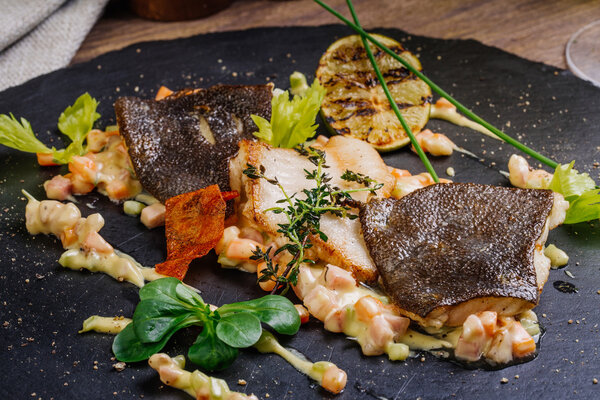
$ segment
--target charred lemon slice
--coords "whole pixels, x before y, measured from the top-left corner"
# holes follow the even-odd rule
[[[396,149],[409,143],[409,139],[390,105],[370,63],[359,35],[354,35],[340,39],[332,44],[321,58],[316,74],[317,78],[326,89],[326,94],[323,101],[321,110],[323,119],[332,133],[353,137],[366,141],[379,151],[388,151]],[[427,84],[418,78],[390,56],[371,44],[372,50],[390,91],[407,123],[415,134],[423,128],[428,120],[430,110],[431,90]],[[373,34],[373,36],[420,71],[421,65],[417,57],[405,49],[400,43],[386,36]]]

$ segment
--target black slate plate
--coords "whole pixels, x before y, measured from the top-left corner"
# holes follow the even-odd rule
[[[23,188],[43,199],[42,182],[59,172],[59,168],[39,168],[31,155],[0,148],[0,267],[0,377],[0,399],[72,399],[143,398],[187,399],[187,395],[163,386],[146,363],[133,364],[121,373],[112,369],[111,337],[98,334],[77,335],[83,320],[90,315],[131,315],[137,301],[137,288],[102,275],[65,270],[56,263],[63,249],[54,237],[30,237],[24,227],[24,201],[19,190]],[[591,379],[600,377],[598,312],[600,281],[600,231],[597,223],[562,227],[552,232],[549,241],[566,250],[572,258],[567,269],[575,275],[572,280],[562,271],[552,271],[537,312],[547,329],[538,359],[499,371],[466,370],[428,356],[392,363],[384,357],[362,357],[359,347],[342,335],[323,332],[319,324],[311,321],[295,338],[282,338],[285,345],[298,349],[312,360],[332,360],[349,373],[348,386],[339,399],[375,398],[379,399],[506,398],[599,398],[600,389]],[[46,143],[61,143],[55,124],[59,113],[85,90],[100,100],[101,126],[114,122],[112,103],[120,95],[152,96],[162,83],[172,88],[228,83],[250,84],[272,80],[280,87],[287,87],[287,78],[295,69],[312,75],[321,54],[334,39],[351,33],[343,26],[311,28],[274,28],[204,35],[186,39],[139,44],[45,76],[0,93],[0,111],[26,117]],[[428,75],[489,121],[562,163],[577,158],[577,166],[598,180],[598,171],[591,164],[599,158],[600,91],[564,71],[528,61],[472,41],[449,41],[410,36],[399,30],[377,30],[402,41],[420,57]],[[276,356],[246,350],[230,370],[220,374],[234,389],[273,399],[333,398]],[[448,166],[456,168],[456,181],[507,185],[500,173],[513,150],[499,142],[445,122],[431,121],[428,127],[447,133],[454,141],[482,157],[483,162],[459,155],[432,160],[441,177]],[[122,214],[121,208],[96,193],[80,199],[79,206],[85,214],[100,212],[107,220],[101,234],[116,247],[149,266],[165,258],[164,230],[147,231],[139,222]],[[256,297],[262,294],[254,285],[254,276],[218,268],[213,255],[195,263],[187,281],[201,289],[205,300],[217,304]],[[412,152],[404,150],[384,155],[386,163],[418,172],[424,170]],[[175,355],[192,342],[195,335],[182,334],[166,350]],[[551,286],[555,280],[569,280],[580,289],[576,294],[562,294]],[[237,386],[237,379],[246,379],[248,386]]]

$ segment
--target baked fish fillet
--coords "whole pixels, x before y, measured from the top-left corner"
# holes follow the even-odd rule
[[[283,198],[280,188],[261,179],[250,179],[241,173],[248,163],[258,168],[264,166],[266,177],[276,178],[289,195],[296,193],[303,198],[302,190],[314,187],[314,181],[306,179],[304,170],[311,171],[316,168],[308,159],[292,149],[274,148],[266,144],[252,141],[243,141],[240,145],[240,151],[236,158],[232,159],[230,167],[232,188],[242,193],[240,206],[242,217],[256,228],[275,237],[280,236],[277,232],[278,224],[287,222],[285,215],[263,211],[280,205],[277,201]],[[330,214],[324,214],[320,221],[320,229],[329,237],[326,242],[317,237],[311,237],[313,254],[326,262],[333,264],[352,272],[360,281],[373,282],[377,277],[377,270],[368,252],[361,232],[359,219],[340,218]],[[347,169],[366,175],[385,185],[378,192],[378,196],[388,197],[393,189],[394,179],[376,150],[365,142],[355,139],[335,135],[321,148],[325,151],[328,168],[324,171],[333,178],[329,184],[343,188],[352,188],[365,187],[353,182],[345,181],[339,178]],[[363,201],[367,200],[367,192],[355,193],[354,199]]]
[[[448,183],[432,185],[415,191],[400,199],[373,200],[361,208],[360,221],[367,246],[380,274],[385,289],[401,313],[425,326],[457,326],[462,324],[468,315],[481,311],[497,311],[499,315],[510,316],[534,307],[549,274],[550,262],[542,253],[548,230],[563,222],[568,204],[561,196],[547,190],[518,189],[467,183]]]
[[[160,101],[128,97],[119,98],[114,104],[120,133],[124,136],[136,175],[144,188],[162,202],[174,196],[216,184],[224,191],[229,189],[228,159],[238,151],[238,142],[242,139],[251,137],[256,128],[249,115],[255,114],[270,120],[272,92],[272,85],[236,86],[219,85],[208,88],[178,92]]]

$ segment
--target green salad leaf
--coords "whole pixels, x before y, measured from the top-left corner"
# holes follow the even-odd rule
[[[315,121],[325,94],[325,90],[316,79],[311,86],[305,91],[303,95],[294,95],[291,99],[288,90],[273,96],[272,103],[271,117],[270,121],[256,115],[251,116],[253,120],[259,129],[254,135],[263,141],[275,147],[293,148],[314,136],[318,125]]]
[[[216,310],[204,302],[200,295],[177,279],[168,277],[156,280],[144,286],[139,292],[140,300],[134,312],[132,322],[116,336],[113,345],[113,352],[118,360],[126,362],[133,362],[145,360],[162,349],[176,332],[184,328],[195,325],[204,327],[195,342],[187,352],[190,360],[207,370],[212,371],[227,368],[236,358],[238,353],[237,349],[252,346],[258,341],[263,331],[261,322],[269,324],[280,333],[293,334],[298,331],[300,323],[298,312],[289,300],[281,296],[268,296],[250,301],[228,304]]]
[[[548,188],[553,191],[563,195],[570,205],[566,213],[565,224],[572,224],[581,222],[594,220],[600,218],[600,189],[598,189],[593,179],[586,173],[580,173],[573,168],[574,160],[569,164],[559,164],[556,168],[552,179]]]
[[[30,123],[24,118],[20,118],[20,121],[12,115],[0,114],[0,144],[20,151],[32,153],[52,153],[54,162],[61,164],[67,164],[74,155],[83,155],[87,151],[84,142],[94,123],[101,116],[95,111],[99,103],[86,92],[76,100],[74,104],[66,108],[59,118],[58,127],[61,132],[71,139],[69,146],[65,149],[58,150],[54,147],[50,148],[37,139]]]

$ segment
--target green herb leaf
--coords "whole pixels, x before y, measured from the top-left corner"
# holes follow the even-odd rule
[[[564,224],[573,224],[581,222],[590,221],[600,218],[600,189],[593,189],[583,193],[576,198],[570,201],[570,205],[565,220]]]
[[[153,299],[148,300],[143,300],[138,303],[133,316],[133,325],[137,338],[144,343],[151,343],[159,341],[173,329],[174,329],[186,319],[194,320],[194,322],[200,322],[189,309],[178,304],[169,303]]]
[[[60,131],[72,140],[72,143],[67,147],[66,152],[70,155],[81,155],[85,153],[83,143],[87,135],[93,128],[93,123],[101,116],[95,111],[99,103],[86,92],[77,99],[74,104],[66,108],[60,116],[58,122],[58,127]]]
[[[232,313],[248,312],[259,318],[260,321],[268,325],[281,334],[293,335],[297,332],[300,326],[300,318],[296,309],[290,300],[282,296],[276,295],[268,295],[261,298],[243,302],[228,304],[223,306],[218,309],[219,314],[224,318]]]
[[[234,313],[221,317],[216,327],[216,333],[219,339],[230,346],[237,348],[245,348],[251,346],[258,341],[262,332],[260,320],[252,314],[245,312],[240,312],[238,313]]]
[[[153,281],[145,285],[140,289],[139,294],[140,300],[155,300],[175,305],[180,305],[189,309],[193,309],[194,302],[196,303],[204,305],[204,303],[199,295],[184,285],[178,278],[168,277]]]
[[[292,148],[304,142],[315,134],[317,126],[315,120],[318,113],[325,93],[325,90],[316,79],[311,86],[305,91],[303,95],[296,95],[291,99],[287,91],[273,96],[272,103],[271,117],[270,121],[256,115],[251,116],[253,120],[259,129],[254,135],[265,142],[270,144],[275,147]]]
[[[202,331],[188,351],[188,357],[192,362],[209,371],[216,371],[226,369],[234,362],[238,355],[238,350],[230,346],[218,338],[215,333],[215,322],[211,320],[207,323]]]
[[[577,170],[573,169],[574,161],[569,164],[559,164],[556,168],[552,179],[549,185],[549,187],[552,191],[560,193],[569,201],[573,198],[580,196],[585,192],[595,188],[595,181],[586,173],[579,173]]]
[[[115,356],[119,361],[126,362],[136,362],[145,360],[162,349],[177,330],[176,328],[163,337],[160,341],[152,343],[142,343],[135,334],[133,324],[129,324],[116,336],[113,342],[112,349]]]
[[[0,117],[0,144],[20,151],[32,153],[51,153],[52,149],[48,148],[47,146],[37,139],[29,122],[22,117],[19,122],[11,113],[10,116],[3,114]]]

